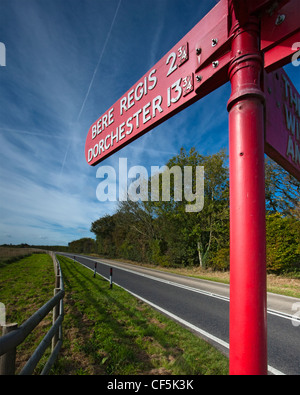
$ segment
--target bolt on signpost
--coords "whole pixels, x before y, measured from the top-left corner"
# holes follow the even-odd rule
[[[232,89],[227,106],[229,114],[230,205],[230,374],[267,374],[266,262],[264,156],[265,152],[300,181],[300,124],[295,117],[300,115],[300,97],[283,71],[273,74],[277,69],[292,61],[295,55],[294,42],[300,42],[300,4],[299,0],[221,0],[193,29],[117,102],[90,127],[86,140],[85,153],[88,164],[95,165],[172,116],[229,81]]]

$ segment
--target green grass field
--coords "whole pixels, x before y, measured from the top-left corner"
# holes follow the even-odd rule
[[[33,254],[33,255],[11,262],[11,260],[7,261],[0,266],[0,302],[4,303],[6,311],[6,323],[12,323],[16,322],[19,326],[48,301],[53,295],[54,283],[55,279],[52,258],[46,254]],[[45,318],[17,349],[16,372],[18,373],[49,329],[52,322],[51,311]],[[46,360],[47,355],[46,353],[35,371],[39,372]]]

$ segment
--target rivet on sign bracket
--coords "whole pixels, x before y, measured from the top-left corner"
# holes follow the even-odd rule
[[[278,26],[281,25],[284,21],[286,18],[287,17],[283,14],[279,15],[278,15],[275,23],[277,27]]]
[[[217,38],[213,38],[215,39],[212,39],[212,47],[215,47],[218,43],[218,39]]]

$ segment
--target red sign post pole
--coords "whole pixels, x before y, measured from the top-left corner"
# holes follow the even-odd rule
[[[232,89],[232,93],[228,103],[229,119],[230,190],[230,346],[230,374],[234,375],[239,374],[267,374],[267,336],[266,313],[266,268],[265,239],[264,148],[264,103],[265,99],[261,84],[263,72],[263,62],[259,46],[259,18],[251,16],[240,15],[234,0],[230,6],[232,24],[231,31],[233,35],[232,44],[232,59],[229,69],[229,76]]]

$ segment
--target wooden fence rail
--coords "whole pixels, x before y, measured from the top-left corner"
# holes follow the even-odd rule
[[[43,375],[48,374],[52,366],[56,359],[62,345],[62,325],[64,313],[63,308],[64,288],[63,279],[59,262],[53,252],[48,252],[53,259],[55,274],[55,283],[54,296],[47,302],[26,321],[18,328],[18,324],[10,324],[3,326],[3,332],[0,338],[0,375],[11,375],[15,374],[15,369],[16,349],[52,309],[53,313],[53,324],[19,374],[22,375],[31,375],[46,350],[52,342],[52,351],[50,356],[41,373]]]

